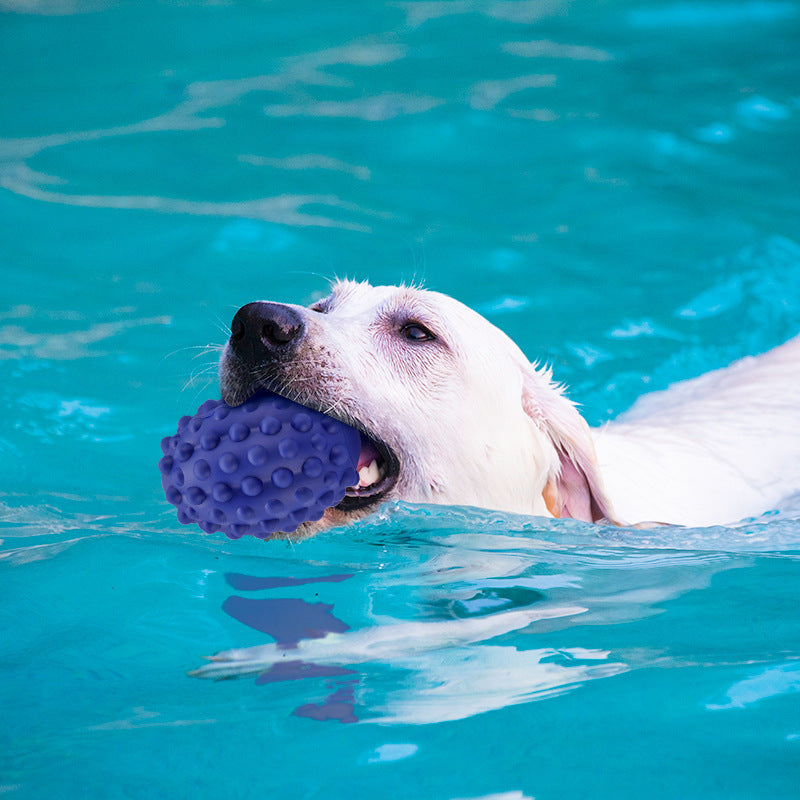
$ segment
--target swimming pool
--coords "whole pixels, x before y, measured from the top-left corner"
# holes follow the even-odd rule
[[[532,359],[549,362],[593,425],[626,409],[640,394],[771,347],[800,331],[800,4],[788,1],[571,3],[547,0],[356,3],[112,3],[99,0],[7,1],[1,7],[0,193],[2,458],[0,575],[0,791],[11,797],[219,797],[534,798],[796,798],[800,777],[800,503],[796,498],[761,518],[728,528],[631,531],[457,509],[392,505],[366,522],[295,546],[208,536],[180,526],[160,494],[159,439],[216,392],[214,359],[236,307],[257,297],[308,303],[334,274],[392,283],[415,280],[458,297],[506,330]],[[248,674],[216,682],[204,657],[230,648],[258,648]]]

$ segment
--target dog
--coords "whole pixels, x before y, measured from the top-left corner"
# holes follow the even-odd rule
[[[388,500],[478,507],[512,513],[617,525],[675,524],[695,527],[730,523],[777,508],[781,500],[800,490],[800,336],[763,355],[640,398],[629,412],[599,428],[591,429],[547,368],[531,364],[514,341],[476,312],[445,294],[406,286],[373,286],[365,282],[337,281],[328,296],[307,307],[263,301],[246,304],[236,314],[220,360],[219,375],[223,400],[235,407],[262,386],[357,428],[362,434],[358,484],[317,522],[303,524],[291,537],[300,538],[362,518]]]

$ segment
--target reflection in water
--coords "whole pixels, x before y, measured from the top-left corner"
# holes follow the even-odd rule
[[[331,613],[333,606],[320,603],[310,603],[300,598],[274,598],[260,599],[231,596],[223,605],[223,610],[231,616],[254,629],[272,636],[279,647],[295,647],[300,640],[308,638],[320,638],[331,632],[343,632],[349,629],[348,625],[334,617]]]
[[[648,533],[586,526],[556,526],[537,519],[537,537],[513,533],[509,517],[503,517],[504,534],[493,531],[493,515],[451,509],[445,520],[422,507],[398,506],[361,525],[360,534],[394,560],[377,570],[337,561],[337,572],[319,576],[322,560],[291,560],[293,577],[258,577],[229,573],[227,583],[239,592],[269,592],[266,598],[228,597],[222,608],[239,621],[271,637],[272,643],[224,651],[190,674],[213,679],[254,676],[258,685],[313,679],[306,684],[315,695],[293,713],[319,720],[422,724],[462,719],[489,711],[562,694],[590,681],[648,667],[681,667],[695,663],[681,654],[633,639],[623,646],[612,629],[661,614],[681,596],[708,589],[721,574],[749,564],[735,552],[763,546],[761,524],[739,529],[666,529]],[[742,691],[735,687],[720,708],[737,703]],[[785,682],[796,680],[792,670],[775,674]],[[773,537],[786,526],[777,521],[768,525]],[[330,585],[326,602],[318,601],[322,583]],[[688,542],[709,548],[684,550]],[[317,697],[321,678],[326,694]],[[366,609],[366,620],[352,616]]]
[[[325,678],[330,692],[323,702],[303,704],[293,713],[319,720],[358,721],[356,706],[366,708],[365,721],[421,724],[468,717],[478,713],[560,693],[587,680],[618,674],[627,669],[626,664],[610,661],[608,652],[583,648],[521,650],[511,645],[487,645],[483,643],[547,620],[565,620],[586,612],[581,606],[542,603],[487,613],[486,602],[462,603],[462,612],[472,610],[476,615],[457,619],[387,623],[354,631],[333,613],[333,605],[296,598],[246,598],[232,595],[223,603],[223,610],[241,622],[274,638],[274,643],[220,653],[191,675],[215,679],[256,674],[258,685],[309,678]],[[400,681],[396,688],[381,687],[380,698],[371,703],[369,677],[348,667],[380,664],[415,675],[413,681]],[[349,576],[337,575],[310,579],[260,578],[232,574],[227,581],[241,589],[269,589],[315,582],[340,582]],[[498,604],[505,609],[508,596]],[[530,593],[518,597],[532,600]]]
[[[759,701],[779,695],[800,692],[800,661],[793,660],[779,665],[763,668],[746,678],[730,686],[726,692],[722,702],[716,703],[708,703],[705,708],[713,710],[740,709]]]

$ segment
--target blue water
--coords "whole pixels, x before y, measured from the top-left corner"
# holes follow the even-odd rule
[[[16,798],[495,798],[798,798],[800,772],[800,502],[730,529],[627,531],[458,509],[391,506],[369,520],[298,545],[227,539],[180,526],[160,494],[158,441],[216,389],[215,351],[237,306],[260,297],[305,303],[324,293],[328,276],[423,282],[476,308],[516,339],[531,358],[549,362],[594,425],[624,410],[642,393],[764,350],[800,332],[800,3],[794,0],[728,2],[511,0],[171,3],[94,0],[6,0],[0,4],[0,388],[5,423],[0,427],[0,793]],[[259,647],[249,673],[222,682],[189,675],[219,650]]]

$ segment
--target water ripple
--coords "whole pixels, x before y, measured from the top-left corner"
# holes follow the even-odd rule
[[[50,134],[44,136],[0,139],[0,187],[21,196],[38,201],[78,207],[146,211],[197,216],[243,217],[294,226],[314,226],[368,232],[370,227],[365,220],[372,217],[386,218],[387,214],[369,210],[330,193],[288,194],[229,202],[203,201],[157,195],[123,195],[73,194],[53,188],[68,182],[63,178],[38,172],[29,167],[28,160],[46,151],[80,143],[165,132],[188,132],[224,127],[227,123],[222,116],[207,116],[208,111],[225,109],[237,104],[246,96],[260,92],[293,92],[303,85],[349,87],[352,81],[326,71],[328,67],[345,65],[367,68],[385,64],[403,57],[405,49],[397,44],[374,42],[354,42],[287,58],[277,64],[273,73],[243,78],[195,82],[188,85],[181,101],[161,114],[131,124]],[[422,113],[441,103],[437,99],[399,93],[390,93],[343,102],[277,103],[266,107],[264,112],[275,117],[308,114],[316,116],[350,116],[371,121],[379,121],[410,113]],[[363,170],[353,176],[362,180],[369,179]],[[312,205],[328,213],[309,211]],[[325,168],[332,168],[333,161],[329,159]]]
[[[32,359],[73,360],[104,355],[101,351],[90,349],[90,346],[112,338],[126,331],[145,326],[166,326],[171,324],[171,316],[158,316],[149,318],[123,320],[115,322],[96,322],[83,329],[63,333],[30,331],[17,324],[0,325],[0,360],[28,360]]]
[[[355,231],[368,232],[371,228],[366,224],[308,212],[303,209],[310,206],[320,206],[326,209],[360,214],[367,213],[357,204],[345,201],[335,195],[295,195],[287,194],[247,201],[224,202],[212,201],[198,201],[157,196],[74,195],[46,190],[21,181],[7,178],[0,180],[1,186],[21,196],[41,201],[85,208],[98,208],[122,210],[140,210],[196,216],[234,217],[254,219],[294,226],[312,226],[338,228]],[[376,216],[387,216],[376,212],[371,212]]]
[[[502,51],[525,58],[540,58],[563,59],[574,61],[610,62],[615,60],[615,56],[608,51],[593,47],[581,45],[565,44],[547,40],[534,40],[530,41],[521,41],[507,42],[502,45]]]
[[[301,102],[268,105],[263,110],[268,116],[281,117],[299,116],[351,118],[374,122],[384,121],[411,114],[420,114],[444,104],[444,100],[438,98],[398,93],[385,93],[367,97],[341,101],[328,101],[307,99]]]

